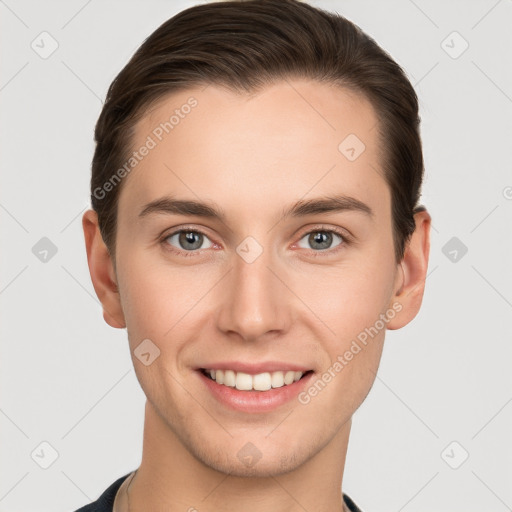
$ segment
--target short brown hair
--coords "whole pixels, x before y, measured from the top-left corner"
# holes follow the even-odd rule
[[[402,69],[377,43],[356,25],[338,14],[325,11],[297,0],[236,0],[197,5],[182,11],[165,22],[147,38],[110,85],[104,105],[95,128],[96,147],[92,162],[91,205],[98,215],[100,231],[110,253],[115,259],[115,243],[118,200],[122,183],[114,187],[106,194],[97,192],[129,158],[133,148],[134,126],[149,107],[165,95],[199,85],[218,84],[236,92],[255,92],[280,79],[296,77],[336,84],[362,94],[370,101],[377,114],[382,168],[391,192],[394,247],[397,263],[402,260],[406,243],[415,229],[414,212],[425,208],[417,206],[424,170],[421,141],[419,131],[418,99],[412,86]]]

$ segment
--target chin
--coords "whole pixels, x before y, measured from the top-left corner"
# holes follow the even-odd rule
[[[283,461],[283,456],[264,459],[264,456],[253,465],[251,465],[240,462],[235,453],[234,457],[228,460],[202,460],[204,464],[221,473],[234,477],[247,478],[247,477],[256,478],[265,478],[276,477],[290,472],[296,469],[301,465],[301,461],[297,459],[295,455],[287,457]]]
[[[250,436],[238,436],[224,443],[215,443],[208,445],[208,440],[203,437],[201,444],[192,443],[187,447],[194,457],[204,465],[221,473],[236,477],[254,477],[265,478],[274,477],[288,473],[298,468],[314,455],[315,446],[310,446],[310,453],[306,453],[304,445],[296,439],[297,443],[288,443],[284,446],[276,439],[273,444],[271,439],[252,436],[253,442]]]

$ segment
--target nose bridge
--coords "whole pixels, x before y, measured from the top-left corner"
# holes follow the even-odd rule
[[[285,296],[287,292],[285,287],[275,274],[276,262],[274,256],[275,252],[269,247],[263,247],[254,237],[248,237],[239,244],[233,257],[233,265],[231,270],[219,322],[219,326],[224,332],[235,331],[243,338],[247,340],[254,340],[268,332],[286,329],[289,317],[288,302]]]

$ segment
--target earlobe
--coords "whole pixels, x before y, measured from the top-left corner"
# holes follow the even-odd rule
[[[125,328],[126,325],[120,299],[114,268],[110,254],[102,238],[98,223],[97,214],[94,210],[89,209],[84,214],[82,220],[89,269],[92,281],[96,294],[102,305],[103,309],[103,316],[106,323],[115,328]]]
[[[430,248],[430,234],[431,218],[429,214],[425,209],[414,214],[416,227],[406,247],[402,261],[400,263],[402,277],[399,285],[391,300],[391,304],[396,303],[400,303],[401,307],[400,312],[386,325],[389,330],[398,329],[408,324],[417,314],[421,306],[425,285],[425,281],[427,272]]]

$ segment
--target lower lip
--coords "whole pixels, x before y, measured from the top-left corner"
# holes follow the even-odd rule
[[[302,378],[289,385],[285,385],[279,388],[272,388],[266,391],[254,391],[256,390],[245,391],[220,384],[204,375],[201,370],[196,370],[201,379],[210,391],[219,402],[235,410],[250,413],[258,413],[271,411],[294,399],[308,385],[314,374],[313,372],[309,373]]]

